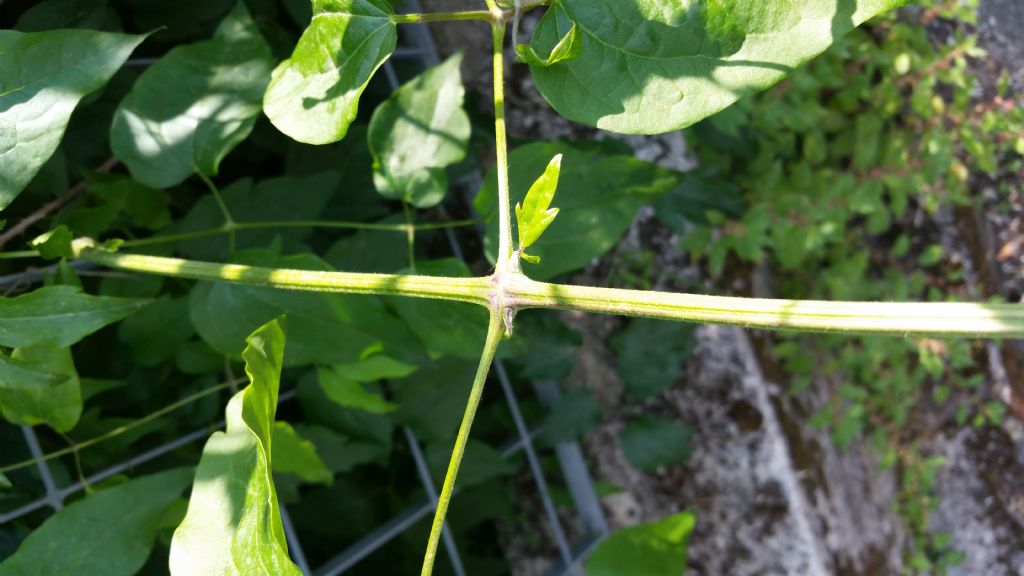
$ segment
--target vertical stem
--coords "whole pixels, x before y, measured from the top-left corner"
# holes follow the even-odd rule
[[[495,272],[499,275],[507,271],[512,254],[512,240],[510,210],[509,175],[504,96],[504,55],[505,21],[492,23],[494,59],[494,99],[499,213],[499,247]]]
[[[409,204],[403,200],[402,204],[406,220],[407,227],[406,231],[409,268],[412,274],[416,274],[415,251],[415,236],[416,232],[411,211],[410,212]]]
[[[197,174],[210,190],[218,207],[221,212],[224,219],[224,228],[228,231],[229,237],[229,253],[235,251],[235,232],[236,224],[229,210],[218,189],[211,179],[201,172],[197,172]]]
[[[488,373],[496,351],[500,343],[503,332],[503,323],[500,312],[491,311],[486,340],[474,381],[449,463],[441,493],[439,497],[423,562],[421,576],[431,575],[446,515],[455,485],[456,478],[465,450],[474,418],[478,408]]]

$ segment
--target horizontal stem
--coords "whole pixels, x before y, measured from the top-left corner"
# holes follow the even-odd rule
[[[114,268],[197,280],[222,281],[295,290],[400,296],[457,301],[478,304],[489,308],[498,304],[518,308],[551,308],[705,323],[736,325],[753,328],[914,336],[1024,338],[1024,304],[858,302],[761,299],[643,291],[553,284],[533,281],[519,273],[507,273],[499,277],[463,278],[293,270],[191,261],[173,258],[113,253],[91,247],[77,246],[78,258]]]
[[[469,20],[484,21],[492,21],[494,16],[491,12],[483,10],[475,11],[441,12],[417,14],[397,14],[392,16],[392,21],[398,24],[413,24],[452,21],[465,21]]]
[[[259,286],[308,291],[401,296],[459,301],[488,306],[491,283],[489,278],[457,278],[408,275],[352,273],[268,268],[243,265],[202,262],[173,258],[115,253],[86,246],[76,248],[78,258],[114,268],[174,277],[213,281],[224,281]]]
[[[39,256],[39,252],[35,250],[23,250],[21,251],[16,251],[0,252],[0,259],[15,259],[34,258]]]
[[[521,308],[551,308],[707,323],[735,325],[752,328],[873,334],[891,334],[925,336],[988,337],[1024,338],[1024,304],[858,302],[762,299],[656,292],[553,284],[533,281],[517,273],[504,281],[506,303]]]

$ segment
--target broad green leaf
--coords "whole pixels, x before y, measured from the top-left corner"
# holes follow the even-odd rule
[[[619,530],[600,543],[586,563],[586,576],[619,576],[626,574],[633,576],[651,576],[682,575],[686,571],[688,550],[688,539],[696,523],[696,516],[691,512],[682,512],[656,522],[637,525]]]
[[[144,565],[156,540],[166,514],[188,485],[193,471],[189,468],[179,468],[138,478],[93,493],[71,504],[48,519],[24,540],[16,553],[0,565],[0,572],[3,576],[74,574],[87,574],[91,576],[129,576],[137,573]]]
[[[507,476],[515,471],[515,465],[501,456],[499,452],[490,446],[479,440],[471,439],[467,442],[464,458],[459,470],[458,485],[462,490],[498,477]],[[426,451],[426,460],[436,483],[440,486],[443,482],[452,453],[452,448],[449,442],[441,442],[429,445]]]
[[[174,357],[183,344],[195,334],[188,313],[188,299],[184,297],[173,298],[165,295],[137,314],[125,320],[118,328],[118,338],[131,348],[136,362],[143,366],[152,366]]]
[[[577,387],[566,391],[550,409],[545,415],[536,440],[543,445],[550,446],[579,439],[591,431],[602,420],[603,412],[590,390]]]
[[[359,230],[355,234],[342,238],[332,245],[324,255],[324,259],[337,269],[349,272],[380,273],[394,273],[406,267],[408,263],[406,235],[390,231],[372,230]],[[405,217],[399,213],[378,222],[384,224],[405,224]]]
[[[130,177],[110,174],[96,174],[89,177],[86,193],[80,197],[81,201],[74,206],[62,221],[79,236],[98,237],[116,225],[122,223],[127,226],[137,226],[153,230],[157,230],[167,225],[171,220],[169,207],[170,199],[167,192],[145,186]]]
[[[522,202],[537,175],[542,173],[552,157],[558,154],[564,155],[558,191],[561,215],[531,248],[533,254],[542,258],[540,264],[524,266],[524,272],[533,279],[544,280],[582,268],[612,248],[631,224],[638,210],[678,185],[681,175],[634,158],[631,150],[611,144],[573,144],[562,142],[537,142],[515,149],[510,155],[511,203]],[[493,262],[497,251],[497,175],[492,169],[473,205],[488,221],[485,249],[489,259]]]
[[[561,168],[562,154],[554,156],[544,172],[531,186],[522,204],[516,204],[515,211],[518,228],[520,257],[532,263],[540,263],[539,257],[526,255],[525,250],[534,244],[555,219],[559,212],[558,208],[549,208],[557,189]]]
[[[407,202],[419,208],[431,208],[442,201],[448,190],[447,167],[459,163],[465,158],[471,130],[469,118],[463,108],[464,90],[460,70],[463,54],[457,53],[438,66],[432,68],[402,86],[374,111],[369,127],[368,142],[374,161],[374,183],[378,192],[388,198]]]
[[[78,30],[64,30],[28,33],[0,29],[0,211],[7,207],[53,154],[61,140],[71,115],[81,98],[105,85],[145,36]]]
[[[292,335],[285,358],[285,365],[354,363],[361,359],[365,351],[372,348],[402,361],[416,364],[424,360],[424,351],[413,333],[385,308],[381,300],[371,296],[286,291],[274,289],[219,283],[200,282],[193,288],[189,303],[192,322],[200,336],[217,351],[232,356],[239,354],[246,334],[272,319],[287,313]],[[331,270],[328,266],[313,255],[278,257],[260,252],[239,253],[232,261],[244,264],[313,270]]]
[[[175,48],[144,72],[118,108],[111,127],[111,148],[140,183],[156,188],[167,188],[180,183],[196,172],[211,177],[217,174],[220,162],[231,150],[247,137],[261,111],[262,98],[273,64],[269,48],[252,19],[244,3],[240,3],[221,23],[212,39]]]
[[[632,422],[622,431],[620,439],[621,447],[624,455],[631,465],[640,470],[649,471],[664,466],[679,464],[688,459],[693,450],[688,441],[693,431],[677,422],[649,416],[644,416]]]
[[[83,405],[80,381],[76,371],[70,349],[66,347],[37,346],[15,349],[9,357],[0,354],[0,410],[8,421],[21,425],[31,425],[46,424],[60,432],[66,432],[75,426],[81,414]]]
[[[333,475],[318,454],[316,447],[311,441],[303,437],[287,422],[278,421],[274,425],[272,442],[274,449],[274,457],[272,461],[273,473],[279,473],[292,474],[307,482],[313,483],[330,484],[333,480]]]
[[[28,243],[39,252],[40,257],[51,260],[65,258],[69,259],[73,257],[73,253],[72,246],[73,236],[70,230],[67,226],[62,224],[54,229],[39,236]]]
[[[70,346],[90,334],[109,324],[116,322],[135,313],[148,304],[147,300],[94,296],[82,293],[79,288],[70,286],[52,286],[38,289],[30,293],[12,298],[0,297],[0,346],[11,347],[47,346],[60,347]]]
[[[171,545],[170,562],[171,573],[185,575],[263,574],[296,575],[302,574],[289,557],[271,470],[273,433],[285,344],[285,334],[279,320],[273,320],[250,334],[243,356],[250,384],[231,399],[226,410],[226,431],[214,433],[206,444],[198,467],[186,517],[174,534]]]
[[[374,73],[394,51],[397,43],[397,30],[392,18],[395,9],[385,0],[313,0],[313,19],[297,44],[290,59],[284,61],[274,71],[263,101],[265,113],[279,130],[294,139],[309,144],[327,144],[344,138],[357,113],[359,98]]]
[[[549,54],[575,26],[580,38],[579,56],[548,66],[533,64],[531,70],[538,89],[558,112],[570,119],[617,133],[652,134],[681,129],[721,110],[743,96],[770,87],[807,60],[827,49],[835,40],[869,18],[903,4],[907,0],[734,0],[714,2],[670,2],[666,0],[556,0],[537,26],[530,46],[539,54]]]
[[[375,414],[382,414],[393,411],[397,406],[387,401],[379,394],[366,390],[360,382],[347,376],[344,370],[321,367],[319,371],[319,379],[320,385],[326,395],[332,400],[342,406],[360,410]]]
[[[695,346],[693,325],[643,318],[633,319],[627,328],[615,336],[612,342],[617,354],[617,371],[625,384],[627,394],[634,398],[648,398],[662,393],[683,376],[683,366]]]

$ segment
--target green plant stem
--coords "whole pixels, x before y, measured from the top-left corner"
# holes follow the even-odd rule
[[[71,446],[42,455],[41,461],[47,461],[67,455],[95,445],[119,436],[200,399],[228,388],[245,380],[234,380],[215,385],[188,396],[127,424],[120,426],[102,434],[81,442],[75,443],[65,436]],[[37,459],[33,458],[14,463],[0,468],[0,473],[5,473],[31,466],[36,464]]]
[[[250,285],[307,291],[402,296],[458,301],[488,306],[488,294],[494,288],[489,278],[458,278],[406,275],[333,272],[266,268],[242,265],[201,262],[172,258],[109,252],[87,245],[75,244],[77,258],[117,269],[182,278],[211,281],[225,281]]]
[[[282,229],[292,228],[313,228],[367,230],[409,233],[410,224],[385,224],[337,221],[269,221],[265,222],[249,222],[235,223],[234,230]],[[224,226],[214,228],[168,235],[125,241],[121,246],[127,248],[154,245],[226,234],[232,231]],[[414,231],[422,231],[471,226],[477,224],[476,220],[461,220],[457,221],[419,224],[411,224]],[[1,259],[4,253],[0,253]]]
[[[455,486],[455,482],[478,407],[491,364],[504,332],[503,321],[499,313],[491,311],[486,339],[484,347],[457,436],[435,512],[421,571],[421,576],[431,576],[434,562],[446,515]]]
[[[495,118],[496,161],[498,188],[499,226],[499,246],[496,264],[496,272],[500,275],[507,271],[512,259],[512,241],[510,207],[508,154],[505,114],[504,91],[504,49],[505,23],[492,24],[493,46],[494,103]]]
[[[486,11],[479,10],[475,11],[441,12],[417,14],[397,14],[392,16],[392,21],[398,24],[416,24],[436,22],[457,21],[492,21],[494,17],[492,11]]]
[[[892,334],[922,336],[999,337],[1024,338],[1024,306],[1017,304],[858,302],[768,299],[714,296],[551,284],[533,281],[522,275],[511,275],[504,283],[504,296],[508,305],[518,308],[548,308],[741,326],[753,328],[871,334]]]
[[[78,258],[118,269],[200,280],[223,281],[296,290],[401,296],[474,303],[499,312],[503,308],[549,308],[703,323],[735,325],[753,328],[915,336],[936,336],[1024,338],[1024,305],[1002,303],[922,303],[811,301],[744,298],[577,286],[536,282],[519,273],[470,278],[368,274],[280,269],[200,262],[172,258],[114,253],[88,246],[76,246]]]
[[[221,195],[219,190],[212,180],[202,173],[197,171],[197,174],[210,190],[221,212],[224,219],[224,227],[227,231],[229,240],[229,245],[228,250],[230,254],[235,251],[235,234],[236,224],[226,204]]]
[[[413,217],[408,202],[402,201],[403,210],[406,220],[407,245],[409,268],[412,273],[416,273],[415,254],[415,237],[416,231],[413,222]]]
[[[0,259],[16,259],[31,258],[38,257],[39,255],[38,251],[34,250],[23,250],[17,251],[0,252]]]

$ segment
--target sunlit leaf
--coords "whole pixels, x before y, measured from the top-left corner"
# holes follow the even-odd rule
[[[179,498],[191,479],[192,468],[180,468],[131,480],[93,493],[57,512],[29,535],[14,554],[0,565],[0,572],[6,576],[53,574],[87,574],[91,576],[129,576],[137,573],[146,562],[168,510]]]
[[[906,0],[735,0],[728,2],[673,2],[642,0],[560,0],[554,2],[537,26],[530,46],[536,54],[550,54],[574,29],[579,32],[579,56],[552,64],[533,62],[531,68],[537,88],[558,112],[570,119],[615,132],[635,134],[662,133],[686,127],[725,108],[743,96],[770,87],[802,63],[826,50],[835,40],[870,17],[904,4]]]
[[[248,136],[261,110],[262,97],[273,66],[269,47],[254,24],[244,3],[239,2],[236,8],[223,20],[212,39],[175,48],[144,72],[117,110],[111,129],[111,145],[116,156],[126,165],[137,180],[153,188],[166,188],[178,184],[196,172],[209,176],[216,175],[221,161],[232,149]]]
[[[525,250],[534,244],[555,219],[559,212],[558,208],[549,208],[557,189],[561,167],[562,155],[558,154],[550,162],[544,172],[529,189],[522,204],[516,204],[515,211],[518,228],[520,257],[532,263],[539,263],[540,259],[526,254]]]
[[[299,575],[300,571],[289,557],[271,470],[273,433],[286,336],[279,320],[273,320],[251,334],[243,355],[250,384],[231,399],[226,410],[226,431],[214,433],[206,444],[198,467],[186,517],[174,534],[171,546],[170,565],[172,574],[189,575],[262,574]]]
[[[73,258],[73,252],[72,247],[73,235],[67,226],[62,224],[56,228],[37,237],[30,242],[30,246],[36,249],[39,253],[40,257],[51,260],[63,258]]]
[[[279,421],[274,424],[273,437],[274,457],[272,461],[273,473],[279,473],[292,474],[307,482],[329,484],[333,481],[333,475],[318,454],[316,446],[309,440],[300,435],[289,423]]]
[[[376,414],[383,414],[394,410],[397,406],[385,400],[380,394],[369,391],[358,381],[347,376],[343,369],[320,368],[319,373],[320,386],[329,398],[340,405],[345,407],[357,409]]]
[[[145,36],[78,30],[63,30],[28,33],[0,29],[0,211],[7,207],[53,154],[61,140],[71,115],[81,99],[105,85]]]
[[[428,208],[437,205],[447,193],[448,180],[445,168],[465,159],[470,135],[470,120],[463,108],[464,91],[460,70],[462,55],[457,53],[438,66],[430,69],[399,88],[375,110],[370,123],[368,141],[374,160],[374,183],[377,191],[385,197],[408,202],[420,208]]]
[[[688,539],[696,523],[696,516],[690,512],[682,512],[656,522],[632,526],[615,532],[601,543],[586,562],[586,576],[619,576],[623,574],[634,576],[653,576],[682,575],[686,571],[688,551]]]
[[[299,41],[290,59],[284,61],[275,69],[264,98],[264,111],[277,128],[295,140],[311,144],[327,144],[344,138],[357,113],[359,98],[374,73],[394,51],[397,43],[397,30],[392,18],[394,10],[391,4],[383,0],[313,0],[313,19]]]

